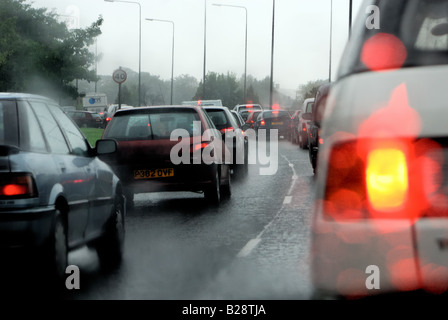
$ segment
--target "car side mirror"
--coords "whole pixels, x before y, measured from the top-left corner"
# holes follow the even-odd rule
[[[117,143],[115,140],[111,139],[101,139],[96,141],[96,147],[95,147],[97,155],[105,155],[115,153],[117,150]]]
[[[302,116],[303,119],[306,120],[311,120],[312,118],[312,113],[304,113]]]

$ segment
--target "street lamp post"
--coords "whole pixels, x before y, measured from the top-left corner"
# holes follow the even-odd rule
[[[103,1],[110,2],[117,2],[128,3],[137,4],[139,7],[139,72],[138,79],[139,77],[138,84],[138,105],[141,106],[141,6],[139,2],[132,1],[116,0],[105,0]]]
[[[203,86],[202,99],[205,99],[205,89],[206,71],[206,34],[207,16],[207,0],[204,0],[204,45],[203,72]]]
[[[245,23],[246,21],[245,30],[245,61],[244,80],[244,101],[246,104],[246,96],[247,72],[247,27],[248,15],[247,8],[243,6],[232,5],[220,4],[212,4],[215,6],[222,6],[229,7],[240,8],[245,10]]]
[[[333,16],[333,0],[331,0],[330,13],[330,39],[329,58],[329,81],[331,84],[332,62],[332,34]]]
[[[271,63],[270,82],[270,103],[269,108],[272,109],[273,105],[273,69],[274,51],[274,47],[275,21],[275,0],[273,0],[272,20],[272,31],[271,50]]]
[[[171,23],[172,25],[172,56],[171,79],[171,92],[170,103],[172,106],[173,102],[173,92],[174,74],[174,40],[175,26],[174,22],[169,20],[165,20],[148,18],[145,20],[151,21],[155,21]]]

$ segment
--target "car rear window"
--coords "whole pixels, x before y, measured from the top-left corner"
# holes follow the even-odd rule
[[[340,78],[353,73],[375,70],[381,70],[432,65],[448,64],[448,2],[440,0],[382,0],[374,2],[380,7],[380,29],[370,29],[365,26],[367,15],[360,15],[352,36],[354,41],[350,41],[344,52],[340,65],[338,76]],[[389,57],[388,61],[380,59],[380,52],[384,53],[388,50],[395,53],[393,57]],[[378,67],[377,62],[382,62]]]
[[[224,110],[210,109],[205,109],[208,114],[213,122],[216,128],[220,129],[232,126],[232,124],[230,120],[227,116]]]
[[[104,134],[104,138],[111,138],[119,140],[147,140],[170,139],[171,132],[177,129],[185,129],[190,136],[199,136],[203,134],[204,129],[201,123],[200,128],[194,126],[194,121],[200,121],[200,117],[196,111],[192,109],[185,109],[155,108],[153,109],[138,110],[138,112],[116,112]]]
[[[14,101],[4,100],[0,100],[0,145],[9,145],[18,146],[18,135],[17,118],[17,114],[16,105]]]
[[[270,112],[265,112],[263,113],[263,117],[264,119],[279,118],[285,118],[290,119],[291,117],[289,113],[285,111],[268,111]]]

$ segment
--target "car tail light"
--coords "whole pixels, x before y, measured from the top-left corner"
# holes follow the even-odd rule
[[[400,209],[404,204],[407,197],[409,188],[408,173],[408,166],[406,157],[403,151],[398,149],[377,149],[369,152],[367,157],[366,172],[366,187],[369,204],[376,210],[384,211]]]
[[[111,120],[111,119],[112,118],[108,117],[105,119],[107,122]]]
[[[189,151],[193,152],[191,153],[196,152],[207,147],[210,144],[207,142],[201,142],[203,143],[196,144],[191,146],[191,150]]]
[[[34,181],[31,175],[26,173],[24,174],[9,174],[1,175],[0,184],[0,198],[26,198],[37,197],[37,192]]]
[[[423,216],[433,215],[448,216],[448,206],[439,201],[444,193],[441,174],[443,160],[441,145],[432,140],[424,139],[413,140],[405,139],[373,139],[365,138],[333,145],[328,157],[325,150],[320,155],[328,159],[328,166],[323,203],[325,215],[329,218],[336,220],[355,219],[405,219],[412,222]]]
[[[263,120],[262,119],[260,123],[263,127],[265,125],[265,121]]]
[[[224,134],[225,133],[229,132],[233,132],[234,130],[234,128],[232,127],[227,127],[229,128],[224,128],[219,131]]]

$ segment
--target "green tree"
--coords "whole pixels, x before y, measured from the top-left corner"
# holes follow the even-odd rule
[[[68,30],[65,24],[57,21],[57,15],[44,8],[33,8],[23,0],[1,0],[0,5],[0,91],[22,91],[42,94],[59,100],[64,96],[70,96],[74,98],[79,94],[73,80],[82,79],[89,81],[96,81],[95,71],[90,69],[96,60],[93,53],[89,51],[88,47],[93,44],[96,37],[101,34],[100,27],[104,19],[100,17],[88,28],[82,29]]]
[[[298,105],[302,105],[303,101],[308,98],[312,98],[315,97],[318,88],[323,84],[328,83],[328,80],[323,80],[322,79],[318,80],[310,81],[303,85],[299,86],[298,90],[296,92],[296,98]]]

